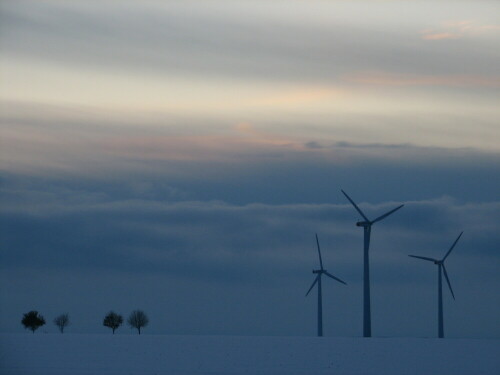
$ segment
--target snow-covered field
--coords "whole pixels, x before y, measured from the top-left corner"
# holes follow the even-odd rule
[[[500,374],[500,340],[387,338],[362,339],[358,338],[253,337],[137,335],[33,334],[0,334],[0,375],[59,375],[84,374],[88,375],[113,374],[281,374],[420,374],[459,375]]]

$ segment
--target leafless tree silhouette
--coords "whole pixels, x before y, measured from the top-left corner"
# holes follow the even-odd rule
[[[141,333],[141,328],[147,326],[149,322],[149,320],[146,314],[141,310],[134,310],[130,315],[127,321],[131,328],[135,328],[137,329],[139,334]]]
[[[59,329],[61,333],[65,333],[64,332],[65,327],[69,325],[70,321],[69,320],[69,314],[67,313],[65,313],[58,316],[54,319],[54,323]]]

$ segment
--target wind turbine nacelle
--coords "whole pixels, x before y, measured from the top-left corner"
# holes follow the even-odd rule
[[[321,270],[313,270],[312,273],[314,274],[318,274],[322,272]]]
[[[358,222],[357,221],[356,226],[360,227],[364,227],[369,225],[369,223],[365,221],[361,222],[362,221]]]

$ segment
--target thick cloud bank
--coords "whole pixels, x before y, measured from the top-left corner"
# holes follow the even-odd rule
[[[12,302],[2,308],[2,329],[15,329],[17,315],[37,301],[40,307],[52,311],[77,309],[82,322],[75,322],[75,331],[98,330],[99,325],[90,323],[89,316],[105,311],[110,301],[126,308],[145,303],[154,313],[156,330],[163,332],[257,334],[308,334],[314,325],[314,296],[304,299],[304,293],[313,279],[310,271],[318,265],[313,233],[318,233],[322,245],[325,264],[330,271],[348,282],[348,287],[327,283],[327,295],[338,314],[331,333],[355,335],[359,332],[362,272],[362,231],[354,225],[359,216],[349,204],[232,205],[221,202],[174,202],[131,200],[89,203],[83,196],[81,201],[64,200],[16,209],[12,207],[2,213],[2,274],[9,279],[9,288],[3,288],[3,299]],[[380,335],[433,335],[435,312],[436,266],[408,258],[409,253],[439,258],[443,256],[460,231],[465,230],[465,234],[448,260],[448,271],[458,299],[454,304],[446,290],[446,309],[452,336],[498,335],[492,311],[498,311],[499,305],[492,286],[499,283],[497,246],[500,240],[497,228],[500,203],[459,204],[447,198],[437,200],[408,202],[402,210],[374,226],[371,251],[376,331]],[[390,209],[400,202],[388,202],[377,205],[359,205],[371,219]],[[165,308],[180,320],[176,326],[160,313]],[[196,323],[190,324],[187,317],[193,315],[196,310]],[[227,321],[226,313],[239,315]],[[344,327],[342,318],[351,324]]]

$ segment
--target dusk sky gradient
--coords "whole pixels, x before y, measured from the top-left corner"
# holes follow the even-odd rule
[[[404,202],[405,207],[373,228],[371,249],[372,321],[374,336],[434,337],[437,333],[437,267],[406,256],[412,254],[442,258],[462,229],[465,233],[446,263],[457,301],[444,289],[445,336],[500,338],[500,251],[500,96],[500,7],[496,1],[86,1],[1,1],[0,5],[0,244],[0,332],[22,332],[21,314],[36,308],[50,321],[59,313],[68,312],[73,323],[67,332],[106,333],[101,320],[112,309],[125,315],[138,308],[147,312],[151,321],[144,334],[316,335],[316,295],[305,296],[318,263],[314,233],[318,233],[326,268],[349,285],[323,280],[324,326],[326,336],[362,336],[362,230],[354,225],[361,218],[339,190],[344,188],[371,219]],[[50,323],[41,329],[56,333],[57,327]],[[133,333],[126,327],[116,333]]]

